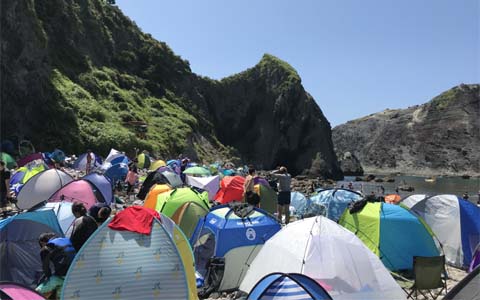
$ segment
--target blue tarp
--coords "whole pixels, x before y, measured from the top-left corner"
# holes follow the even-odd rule
[[[328,189],[319,191],[317,195],[310,197],[311,202],[314,204],[318,204],[323,205],[326,209],[326,214],[325,216],[334,221],[337,222],[343,213],[350,203],[360,200],[364,197],[360,194],[346,189]]]

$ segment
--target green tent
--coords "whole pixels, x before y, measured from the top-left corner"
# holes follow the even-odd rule
[[[157,201],[155,209],[156,210],[168,216],[168,217],[172,217],[183,204],[190,202],[194,202],[208,210],[210,209],[208,194],[206,191],[200,192],[192,188],[176,188],[169,192],[162,193],[157,196]]]
[[[205,168],[197,166],[193,167],[191,167],[186,169],[183,173],[187,175],[198,176],[211,176],[211,175],[210,171]]]
[[[260,196],[260,208],[272,214],[274,214],[277,210],[277,194],[271,187],[261,184],[257,184],[253,187],[255,188],[255,192]]]
[[[209,210],[205,206],[200,204],[196,202],[186,202],[178,208],[174,214],[171,219],[181,228],[187,238],[190,239],[193,234],[199,219],[203,217],[208,214]]]
[[[12,156],[7,153],[3,152],[1,152],[0,155],[0,160],[4,161],[8,169],[12,169],[16,167],[17,165],[16,161],[14,160]]]

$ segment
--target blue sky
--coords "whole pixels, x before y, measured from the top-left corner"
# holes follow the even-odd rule
[[[237,73],[255,65],[265,53],[270,53],[290,63],[300,74],[305,89],[314,97],[333,127],[347,121],[389,108],[402,108],[426,102],[443,91],[461,83],[478,83],[480,74],[480,9],[478,0],[331,0],[327,1],[319,0],[174,0],[168,1],[138,0],[117,0],[117,4],[143,31],[168,44],[176,54],[189,61],[192,69],[195,73],[217,79]]]

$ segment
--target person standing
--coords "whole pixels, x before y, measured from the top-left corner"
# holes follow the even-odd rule
[[[281,222],[283,213],[285,215],[285,224],[289,224],[290,214],[289,210],[291,199],[291,176],[288,172],[286,167],[282,166],[277,170],[270,172],[278,181],[278,197],[277,208],[278,218]]]
[[[86,159],[86,174],[89,174],[91,172],[92,166],[94,160],[92,151],[89,149],[87,150]]]
[[[252,165],[251,167],[250,165],[248,172],[248,176],[247,174],[244,185],[244,190],[243,194],[246,202],[251,205],[258,207],[259,203],[260,203],[260,199],[259,194],[255,193],[254,186],[254,179],[256,176],[255,174],[256,172]]]
[[[136,167],[133,165],[131,165],[127,174],[125,181],[127,184],[128,185],[127,190],[127,194],[128,196],[131,195],[134,190],[135,185],[138,179],[138,176]]]
[[[76,218],[73,224],[73,228],[72,233],[70,239],[74,248],[78,252],[82,246],[98,227],[96,221],[91,217],[87,215],[87,210],[84,205],[84,204],[79,202],[75,202],[72,206],[72,213]]]
[[[10,175],[11,175],[9,170],[7,168],[6,170],[6,165],[4,161],[0,161],[0,208],[6,207],[8,200],[7,202],[9,195]]]

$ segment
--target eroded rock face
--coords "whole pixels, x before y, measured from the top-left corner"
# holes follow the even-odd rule
[[[111,146],[128,152],[134,148],[145,149],[162,157],[169,157],[184,153],[195,159],[207,161],[237,156],[245,163],[252,163],[267,170],[285,164],[292,174],[304,173],[309,175],[340,178],[342,174],[333,150],[330,125],[313,99],[304,89],[296,71],[286,63],[270,55],[265,55],[256,66],[241,73],[218,81],[209,79],[192,73],[188,62],[178,56],[165,44],[144,33],[116,7],[111,6],[100,0],[45,1],[35,0],[2,0],[1,19],[1,67],[2,77],[1,100],[1,139],[12,136],[30,139],[40,151],[49,151],[56,147],[68,152],[81,152],[88,148],[105,154]],[[148,124],[148,132],[138,135],[131,124]]]
[[[363,169],[360,162],[355,155],[354,155],[348,151],[340,155],[339,160],[340,166],[345,176],[362,176],[364,173]]]
[[[468,85],[461,84],[441,94],[425,104],[401,110],[388,110],[342,124],[333,129],[333,140],[338,153],[350,152],[358,158],[367,173],[392,173],[399,172],[408,174],[427,175],[461,175],[465,174],[480,175],[480,85],[476,84]]]

